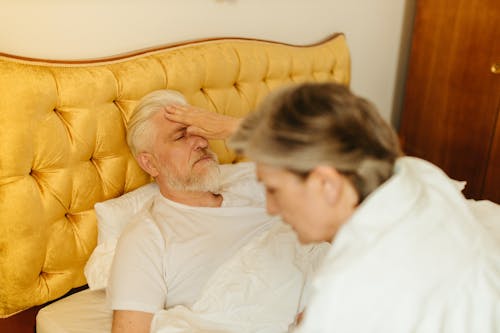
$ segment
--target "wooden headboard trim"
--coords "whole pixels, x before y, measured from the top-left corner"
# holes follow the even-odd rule
[[[86,65],[91,65],[96,64],[103,65],[110,64],[143,56],[150,55],[170,49],[173,49],[189,45],[193,45],[216,41],[231,41],[235,42],[242,41],[255,41],[265,43],[289,46],[301,48],[305,48],[320,45],[345,34],[342,33],[335,33],[317,42],[308,44],[294,44],[262,39],[238,37],[222,37],[198,39],[174,43],[165,44],[160,46],[141,49],[106,57],[83,59],[66,60],[62,59],[50,59],[26,57],[7,53],[0,52],[0,59],[4,58],[13,61],[17,61],[23,63],[28,63],[34,65],[46,65],[48,64],[57,66]]]

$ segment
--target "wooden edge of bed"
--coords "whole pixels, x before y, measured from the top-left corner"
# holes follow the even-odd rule
[[[88,284],[80,287],[72,289],[64,295],[54,300],[48,302],[44,304],[32,307],[23,311],[17,313],[9,317],[5,318],[0,318],[0,332],[11,333],[32,333],[36,332],[36,317],[38,313],[43,307],[75,293],[88,289]]]

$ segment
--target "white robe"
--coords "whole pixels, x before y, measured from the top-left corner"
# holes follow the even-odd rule
[[[488,201],[466,200],[463,196],[459,184],[449,178],[437,167],[420,159],[404,157],[397,160],[394,176],[374,192],[360,205],[352,217],[338,232],[318,274],[313,282],[312,299],[307,306],[303,322],[295,332],[300,333],[361,333],[378,332],[389,333],[423,332],[478,333],[500,332],[500,206]]]

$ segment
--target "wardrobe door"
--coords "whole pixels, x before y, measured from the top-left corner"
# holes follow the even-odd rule
[[[487,169],[491,154],[498,157],[499,144],[491,145],[495,135],[500,97],[500,75],[493,74],[491,67],[494,62],[500,60],[499,46],[500,40],[500,3],[496,0],[418,0],[417,4],[403,110],[401,118],[400,135],[406,154],[426,159],[441,167],[451,178],[468,181],[464,192],[468,197],[478,199],[483,197],[483,184],[499,187],[500,184],[486,184],[485,177],[487,171],[498,174],[498,169]]]
[[[487,170],[486,175],[484,182],[483,189],[483,197],[496,202],[500,204],[500,106],[499,104],[498,115],[496,125],[496,130],[494,134],[491,146],[491,151]]]

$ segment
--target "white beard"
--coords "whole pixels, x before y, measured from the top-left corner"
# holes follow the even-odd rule
[[[172,173],[168,173],[167,182],[169,188],[173,190],[181,191],[200,192],[211,192],[217,194],[220,192],[221,183],[220,174],[220,170],[217,162],[214,162],[207,166],[201,174],[192,173],[187,177],[183,179],[177,175]]]

